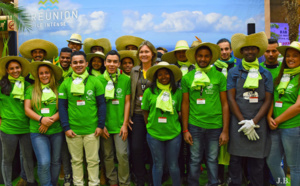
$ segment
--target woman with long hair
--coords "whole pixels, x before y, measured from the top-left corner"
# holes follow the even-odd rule
[[[179,117],[181,109],[182,94],[181,89],[177,89],[176,82],[180,80],[182,76],[181,70],[176,65],[170,65],[166,62],[161,62],[157,65],[150,68],[147,73],[147,79],[152,82],[150,88],[147,88],[143,96],[142,107],[147,130],[147,140],[153,159],[153,169],[152,167],[153,182],[154,186],[161,186],[162,184],[163,169],[166,160],[172,180],[174,186],[181,186],[180,177],[180,172],[178,164],[178,158],[182,139],[181,134],[181,125],[179,121]]]
[[[60,157],[62,141],[64,137],[64,133],[59,121],[58,104],[58,82],[62,76],[62,71],[59,67],[54,65],[50,62],[45,61],[43,62],[36,62],[31,64],[31,73],[35,79],[34,85],[28,88],[26,92],[24,107],[25,105],[25,113],[30,119],[30,135],[34,152],[37,158],[38,166],[38,175],[41,185],[46,186],[56,186],[60,170],[61,161]]]
[[[300,186],[300,121],[300,83],[299,85],[300,77],[300,43],[294,41],[288,46],[283,46],[277,47],[278,50],[284,57],[280,71],[278,76],[275,80],[274,98],[273,103],[268,114],[268,123],[271,130],[271,139],[272,141],[270,154],[267,158],[267,163],[278,186],[286,185],[286,178],[283,170],[281,167],[281,162],[284,154],[286,158],[287,164],[290,168],[291,182],[292,186]]]
[[[145,178],[146,172],[145,163],[145,155],[146,147],[145,149],[146,137],[147,132],[143,114],[141,107],[141,104],[144,92],[152,83],[146,78],[146,72],[155,64],[157,53],[155,48],[151,42],[147,41],[143,41],[138,48],[137,55],[140,65],[133,67],[130,75],[131,79],[131,105],[130,112],[129,127],[131,130],[129,134],[130,148],[130,158],[132,166],[132,171],[136,178],[137,185],[141,186],[145,184]],[[152,182],[152,179],[148,181]]]
[[[30,63],[24,58],[15,56],[8,56],[0,59],[0,76],[1,78],[0,83],[1,93],[0,91],[1,119],[0,134],[2,145],[2,175],[6,186],[12,186],[12,164],[18,144],[20,144],[20,148],[23,156],[23,163],[27,179],[27,185],[36,185],[34,178],[34,169],[32,147],[29,131],[29,120],[24,111],[24,97],[26,88],[31,85],[25,81],[25,79],[29,72],[29,67]]]

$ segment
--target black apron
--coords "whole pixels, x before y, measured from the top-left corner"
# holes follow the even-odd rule
[[[245,135],[243,131],[239,132],[238,131],[242,125],[238,124],[239,120],[235,116],[234,114],[231,114],[231,117],[229,131],[229,139],[228,152],[233,155],[237,156],[257,158],[264,158],[269,154],[271,145],[271,141],[269,133],[269,128],[267,122],[266,115],[257,123],[261,127],[255,129],[260,139],[254,141],[248,140],[247,136]],[[240,74],[237,80],[236,92],[236,96],[235,98],[241,112],[245,120],[249,120],[254,118],[263,104],[265,97],[265,88],[264,81],[265,77],[263,74],[262,77],[264,79],[259,80],[259,88],[253,90],[258,93],[258,103],[249,103],[249,99],[244,99],[243,93],[253,91],[249,89],[244,89],[243,87],[245,80],[241,76],[243,71],[240,71]]]

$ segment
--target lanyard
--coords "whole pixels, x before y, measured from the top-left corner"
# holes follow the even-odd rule
[[[145,80],[143,75],[143,71],[141,69],[140,74],[142,78],[140,79],[142,92],[144,93],[145,89],[146,89],[146,85],[148,81],[148,79]],[[146,81],[143,81],[144,80]]]
[[[201,86],[200,93],[200,98],[202,98],[203,92],[203,86]]]

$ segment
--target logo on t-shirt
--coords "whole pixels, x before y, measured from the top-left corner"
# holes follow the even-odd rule
[[[117,94],[116,96],[118,99],[122,99],[123,98],[122,89],[123,88],[119,88],[116,90]]]
[[[93,90],[88,90],[87,92],[86,99],[88,100],[92,100],[93,98]]]
[[[207,95],[208,94],[213,94],[214,93],[213,86],[214,88],[213,84],[211,84],[207,86],[205,91]]]
[[[293,90],[291,90],[295,87],[294,86],[293,84],[289,84],[286,89],[286,92],[284,92],[289,94],[293,92]]]

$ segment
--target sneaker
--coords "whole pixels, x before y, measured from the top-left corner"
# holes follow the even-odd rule
[[[66,175],[64,178],[64,182],[63,186],[71,186],[72,184],[72,178],[70,174]]]
[[[22,178],[20,178],[20,179],[16,185],[17,186],[26,186],[27,185],[27,181]]]

